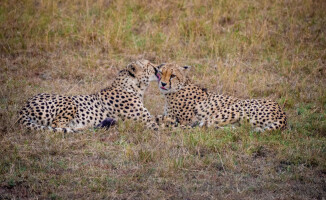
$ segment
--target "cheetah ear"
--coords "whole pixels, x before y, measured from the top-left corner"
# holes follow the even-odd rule
[[[133,63],[129,64],[127,67],[127,71],[128,71],[130,76],[135,77],[136,72],[137,74],[138,69],[137,65],[136,65]]]
[[[162,63],[162,64],[155,66],[153,66],[155,73],[156,76],[158,76],[158,72],[161,72],[161,68],[167,63]]]
[[[191,69],[191,66],[183,66],[181,67],[182,71],[187,72]]]
[[[163,63],[159,65],[155,68],[159,69],[163,67],[166,63]]]
[[[157,75],[159,71],[157,67],[153,66],[155,75],[157,76]]]

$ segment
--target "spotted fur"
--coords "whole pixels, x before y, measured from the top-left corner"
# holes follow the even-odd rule
[[[159,79],[159,88],[165,99],[165,111],[163,116],[159,116],[156,118],[157,122],[161,123],[165,121],[178,123],[185,126],[194,126],[198,124],[201,126],[213,126],[218,128],[229,124],[233,125],[237,123],[242,123],[247,120],[253,128],[258,131],[282,129],[286,129],[286,115],[279,105],[274,101],[262,99],[240,99],[226,95],[216,94],[207,91],[207,90],[197,86],[191,82],[187,76],[187,72],[191,68],[187,65],[182,67],[176,64],[163,64],[158,67],[157,72]]]
[[[148,87],[150,81],[157,81],[153,64],[146,60],[141,60],[129,64],[125,69],[119,72],[112,85],[95,94],[87,95],[68,96],[53,94],[40,94],[30,98],[20,112],[18,122],[28,129],[37,130],[46,130],[68,132],[72,132],[91,127],[100,127],[107,126],[105,119],[109,117],[111,120],[126,119],[132,119],[136,121],[143,122],[148,128],[157,130],[158,126],[152,118],[150,114],[143,104],[143,96],[145,91]]]

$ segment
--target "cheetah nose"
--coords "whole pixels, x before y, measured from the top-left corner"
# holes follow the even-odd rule
[[[166,84],[167,83],[161,82],[161,86],[162,84],[163,88]]]

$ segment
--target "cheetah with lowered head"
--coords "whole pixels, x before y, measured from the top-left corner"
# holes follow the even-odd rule
[[[47,130],[63,132],[72,132],[91,127],[99,126],[102,122],[107,123],[107,117],[115,120],[122,119],[130,119],[144,123],[147,128],[157,130],[158,126],[152,118],[150,114],[143,104],[144,91],[148,88],[150,81],[157,81],[154,65],[147,60],[140,60],[131,63],[124,69],[119,72],[112,85],[95,94],[87,95],[68,96],[52,94],[40,94],[30,98],[20,112],[18,122],[28,129],[35,130]]]
[[[217,128],[230,124],[242,123],[240,122],[248,121],[253,128],[257,131],[284,129],[286,128],[286,116],[284,112],[278,104],[270,100],[258,99],[240,99],[224,95],[211,93],[204,89],[193,84],[187,76],[190,66],[180,66],[176,64],[163,64],[157,67],[156,72],[159,82],[158,80],[159,89],[165,98],[165,107],[163,116],[157,116],[156,120],[158,123],[175,122],[185,126],[194,126],[198,124],[201,126],[214,126]]]

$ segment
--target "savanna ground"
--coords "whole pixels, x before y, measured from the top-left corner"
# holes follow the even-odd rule
[[[291,0],[283,1],[269,0],[253,1],[221,0],[163,1],[127,0],[97,1],[1,0],[0,5],[0,156],[0,199],[75,199],[79,198],[158,199],[326,199],[326,191],[326,2],[322,0]],[[236,129],[215,130],[209,129],[148,131],[140,125],[129,122],[121,123],[108,131],[100,130],[87,130],[77,134],[69,134],[42,132],[30,132],[19,128],[16,123],[17,113],[27,98],[42,92],[72,95],[93,93],[109,85],[116,73],[130,62],[143,57],[157,63],[174,62],[193,66],[190,76],[194,82],[213,91],[244,98],[269,98],[279,102],[288,115],[288,130],[259,133],[252,132],[246,125]],[[163,113],[163,99],[154,82],[146,93],[145,104],[153,115]]]

